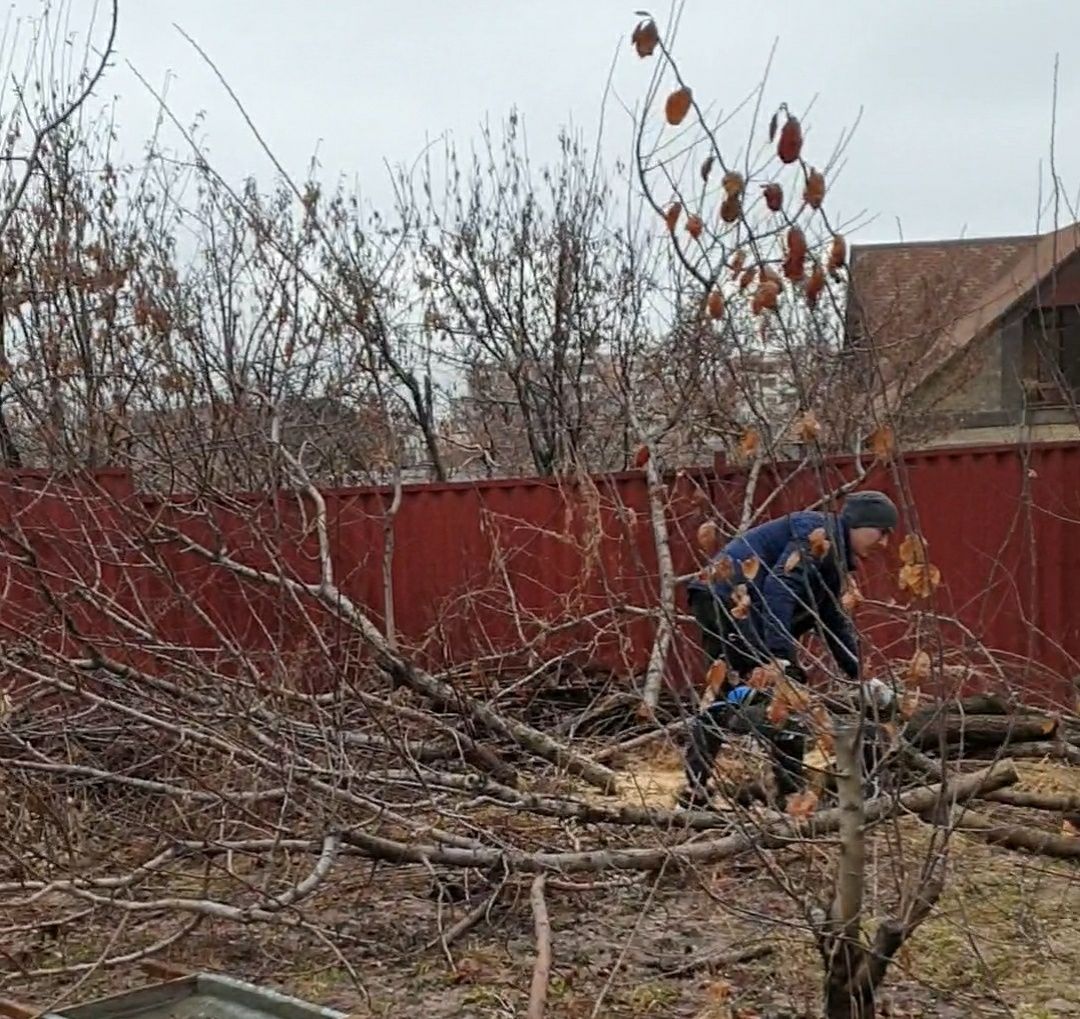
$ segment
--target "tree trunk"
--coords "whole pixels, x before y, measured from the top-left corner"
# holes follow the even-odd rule
[[[944,741],[947,745],[962,744],[967,748],[991,746],[995,747],[1045,739],[1052,736],[1056,728],[1055,720],[1046,716],[1034,715],[957,715],[949,714],[929,719],[920,726],[913,719],[905,728],[905,737],[917,748],[932,750]]]

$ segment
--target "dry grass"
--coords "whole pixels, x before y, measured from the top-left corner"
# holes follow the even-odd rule
[[[672,873],[625,887],[584,894],[550,891],[555,967],[547,1014],[550,1019],[585,1019],[610,981],[599,1016],[722,1017],[729,1006],[813,1014],[821,965],[801,923],[801,904],[784,895],[759,863],[749,857],[704,871]],[[307,914],[341,935],[342,950],[365,984],[365,996],[327,945],[306,932],[256,925],[246,928],[208,922],[169,956],[178,963],[253,979],[362,1016],[507,1017],[521,1014],[534,950],[526,887],[511,889],[485,923],[452,946],[453,968],[436,944],[437,908],[430,895],[430,877],[418,869],[380,868],[374,878],[370,867],[358,861],[343,866]],[[898,960],[887,981],[893,1016],[1048,1016],[1047,1003],[1080,1002],[1080,872],[1074,864],[990,848],[976,839],[959,836],[952,843],[948,888],[937,909]],[[868,896],[872,910],[886,911],[895,903],[896,860],[918,861],[927,852],[930,830],[911,818],[880,829],[870,846]],[[60,942],[30,935],[8,938],[3,947],[27,968],[94,960],[110,932],[97,926],[73,932]],[[679,754],[660,748],[634,761],[618,799],[668,807],[682,780]],[[778,946],[771,957],[724,972],[665,978],[663,961],[736,948],[763,940]],[[773,857],[800,890],[820,891],[831,867],[831,852],[821,846],[796,848]],[[1035,761],[1021,765],[1022,788],[1080,792],[1080,770]],[[22,979],[6,964],[0,995],[13,994],[46,1005],[73,983],[72,977]],[[131,986],[147,979],[128,969],[96,976],[78,991],[79,998]],[[150,941],[170,922],[158,916],[131,925],[125,936],[134,944]],[[552,827],[545,834],[524,814],[502,822],[533,830],[535,841],[569,837]],[[469,905],[444,906],[444,928],[460,917]],[[731,985],[726,1001],[718,1002],[718,983]],[[4,923],[32,921],[26,910]],[[176,874],[177,890],[189,883],[190,876]],[[41,910],[54,913],[58,903],[42,903]]]

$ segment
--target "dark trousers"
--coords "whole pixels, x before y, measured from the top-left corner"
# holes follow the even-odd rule
[[[791,718],[781,728],[769,723],[766,717],[767,705],[763,703],[747,706],[730,704],[724,701],[716,701],[696,717],[691,727],[689,744],[686,755],[686,774],[691,792],[700,796],[705,794],[717,754],[730,735],[751,735],[770,752],[777,794],[782,798],[805,788],[804,759],[806,744],[806,731]]]
[[[727,602],[708,591],[691,589],[688,596],[690,610],[698,626],[707,669],[718,660],[725,661],[732,680],[748,678],[755,667],[769,660],[763,642],[752,620],[736,620],[731,616]],[[738,685],[732,681],[729,686]]]

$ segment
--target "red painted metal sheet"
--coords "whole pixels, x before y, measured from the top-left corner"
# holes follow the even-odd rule
[[[238,498],[227,510],[177,498],[166,503],[132,492],[128,478],[114,471],[71,482],[27,472],[0,480],[0,564],[6,585],[0,612],[0,640],[17,641],[32,633],[55,651],[78,657],[94,646],[121,661],[155,672],[197,662],[227,676],[272,674],[322,687],[362,660],[365,651],[344,611],[321,608],[312,597],[233,572],[181,542],[149,541],[164,526],[254,569],[309,585],[320,582],[315,508],[293,493]],[[527,666],[530,648],[544,656],[564,653],[625,675],[642,671],[650,650],[654,624],[640,614],[657,606],[657,561],[644,476],[631,473],[580,480],[525,479],[407,487],[393,525],[392,583],[397,634],[427,665],[444,666],[484,659],[495,674],[497,660],[507,655]],[[960,622],[939,627],[950,646],[986,646],[1006,656],[1013,680],[1061,699],[1070,692],[1063,680],[1049,686],[1044,673],[1080,674],[1080,442],[1032,446],[947,449],[907,454],[900,463],[876,466],[864,484],[885,488],[904,506],[907,526],[924,534],[944,580],[931,609]],[[385,621],[384,545],[390,492],[355,488],[325,492],[326,524],[337,586],[381,626]],[[708,506],[734,527],[742,515],[746,480],[740,470],[720,463],[715,470],[685,471],[671,481],[667,516],[677,572],[695,569],[694,533]],[[856,472],[852,460],[837,459],[816,470],[783,464],[762,472],[752,503],[769,516],[806,505]],[[930,638],[908,609],[887,606],[860,615],[860,625],[880,654],[899,657]],[[669,662],[672,682],[698,679],[701,666],[691,627],[682,626]],[[895,554],[870,572],[864,587],[881,604],[899,598]]]

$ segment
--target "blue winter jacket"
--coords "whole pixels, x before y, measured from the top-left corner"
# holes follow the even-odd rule
[[[817,629],[840,668],[853,680],[859,677],[858,638],[841,602],[847,574],[855,569],[847,524],[837,515],[803,510],[758,526],[730,542],[713,557],[713,563],[726,555],[735,569],[730,580],[708,583],[697,577],[687,585],[692,590],[710,590],[722,604],[731,607],[734,588],[745,583],[751,602],[750,617],[740,627],[754,642],[763,645],[771,655],[795,662],[798,637]],[[825,556],[814,557],[808,537],[818,529],[824,529],[831,545]],[[746,580],[742,563],[756,558],[760,566],[753,581]]]

